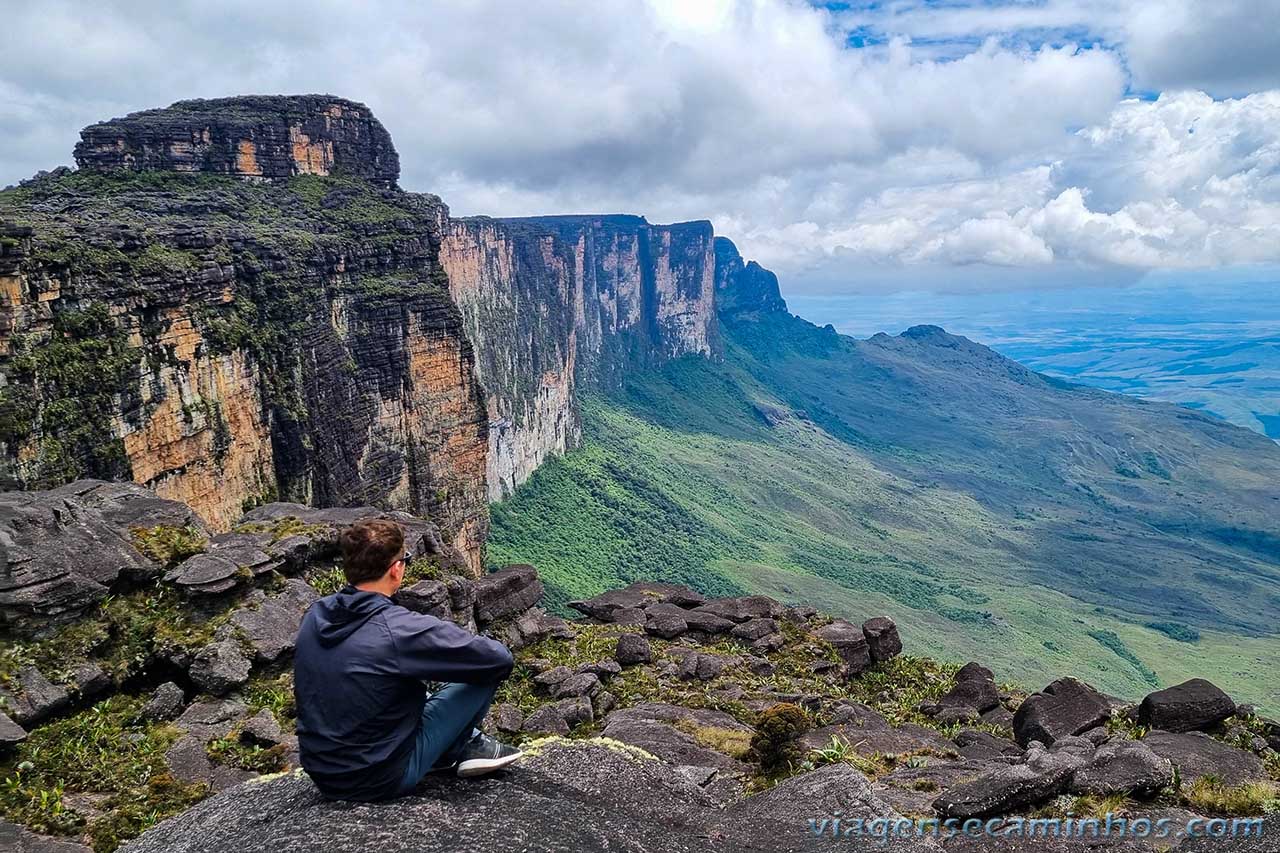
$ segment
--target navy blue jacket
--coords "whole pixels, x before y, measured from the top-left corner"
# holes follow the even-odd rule
[[[508,675],[514,665],[510,651],[497,641],[469,633],[455,624],[399,607],[388,596],[347,587],[314,603],[304,618],[297,639],[294,663],[294,683],[301,764],[324,794],[338,799],[375,800],[395,796],[415,743],[426,693],[425,681],[483,684],[499,681]]]

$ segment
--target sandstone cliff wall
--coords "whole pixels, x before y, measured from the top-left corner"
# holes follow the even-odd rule
[[[131,479],[194,507],[216,529],[227,529],[249,505],[280,498],[325,506],[370,504],[429,516],[478,573],[487,526],[485,479],[488,419],[474,374],[473,351],[439,265],[440,224],[448,213],[438,198],[395,191],[394,150],[368,144],[371,128],[382,128],[358,105],[304,98],[257,126],[246,119],[273,99],[253,99],[223,127],[217,111],[203,114],[210,140],[256,139],[261,174],[295,174],[270,181],[188,170],[205,162],[214,173],[228,171],[215,146],[205,159],[187,157],[185,129],[166,144],[162,133],[191,126],[191,110],[154,111],[87,129],[78,154],[83,168],[46,175],[0,194],[0,294],[0,476],[8,487],[43,488],[84,476]],[[333,174],[303,145],[279,157],[264,154],[292,126],[332,155]],[[111,127],[122,135],[119,149],[145,151],[126,163],[95,155]]]
[[[711,225],[707,221],[655,226],[635,216],[567,216],[509,219],[472,218],[450,220],[444,227],[440,260],[477,352],[477,374],[486,391],[489,421],[488,494],[495,501],[509,494],[549,456],[577,446],[581,431],[576,399],[577,389],[616,387],[629,373],[687,354],[715,355],[720,351],[715,310],[715,255]]]

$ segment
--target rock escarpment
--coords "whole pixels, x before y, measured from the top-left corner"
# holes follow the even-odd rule
[[[477,374],[488,395],[489,433],[488,487],[491,500],[501,499],[527,478],[547,456],[576,446],[581,436],[576,396],[580,389],[615,387],[628,374],[689,353],[712,357],[720,351],[714,299],[716,259],[710,222],[653,225],[636,216],[563,216],[513,219],[469,218],[450,221],[446,227],[440,258],[477,353]]]
[[[365,105],[326,95],[252,96],[178,102],[166,108],[146,110],[84,128],[74,153],[78,167],[96,171],[163,171],[224,173],[249,178],[287,178],[297,175],[343,175],[368,179],[386,187],[394,187],[399,175],[399,160],[389,134]]]
[[[510,565],[476,579],[428,521],[369,508],[329,509],[274,503],[253,509],[229,532],[191,541],[172,538],[173,526],[139,527],[150,521],[197,524],[186,508],[131,485],[83,483],[35,496],[42,505],[75,497],[79,520],[46,530],[45,551],[66,574],[82,571],[66,558],[87,535],[146,546],[129,560],[136,583],[61,628],[48,623],[38,639],[0,645],[0,772],[10,780],[0,792],[0,813],[27,829],[0,822],[0,835],[35,849],[109,848],[142,832],[126,849],[139,851],[388,850],[707,850],[885,849],[879,836],[853,837],[832,823],[926,817],[993,820],[1003,828],[1028,815],[1063,816],[1103,796],[1125,815],[1167,819],[1264,812],[1280,772],[1280,725],[1237,706],[1227,718],[1202,713],[1212,686],[1196,681],[1153,694],[1141,705],[1105,699],[1083,683],[1062,679],[1028,698],[976,662],[958,668],[905,655],[894,620],[876,616],[859,625],[759,595],[711,598],[681,585],[644,581],[571,604],[585,619],[564,620],[540,609],[542,585],[533,566]],[[485,721],[485,728],[524,745],[530,756],[500,775],[471,783],[434,773],[410,796],[382,805],[326,803],[308,780],[298,767],[289,658],[306,607],[342,582],[333,562],[337,532],[352,521],[375,514],[397,519],[421,559],[397,598],[402,605],[495,636],[516,651],[516,665]],[[985,852],[1010,849],[1007,837],[896,838],[888,849]],[[1187,733],[1137,727],[1153,706]],[[1191,852],[1196,843],[1176,832],[1161,842]],[[1090,843],[1090,850],[1132,850],[1121,840]],[[153,816],[175,816],[145,833]],[[60,749],[79,744],[69,760]]]
[[[0,273],[0,475],[8,487],[41,488],[85,476],[133,480],[194,507],[214,529],[226,530],[247,506],[277,498],[320,505],[380,505],[430,516],[478,573],[487,522],[485,486],[487,419],[473,367],[473,353],[438,257],[446,209],[437,197],[394,190],[398,164],[386,132],[363,106],[336,98],[305,96],[185,102],[87,128],[76,155],[83,169],[44,174],[0,196]]]

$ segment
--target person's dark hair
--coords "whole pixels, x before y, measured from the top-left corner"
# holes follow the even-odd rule
[[[353,585],[375,580],[382,577],[402,554],[404,549],[404,533],[399,523],[381,518],[358,522],[345,530],[340,537],[340,546],[343,557],[343,569],[347,582]]]

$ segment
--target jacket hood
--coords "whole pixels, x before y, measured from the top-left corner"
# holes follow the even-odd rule
[[[361,627],[371,618],[386,608],[393,606],[391,599],[379,593],[360,590],[348,585],[338,592],[317,601],[312,607],[318,638],[323,647],[332,647],[338,645]]]

